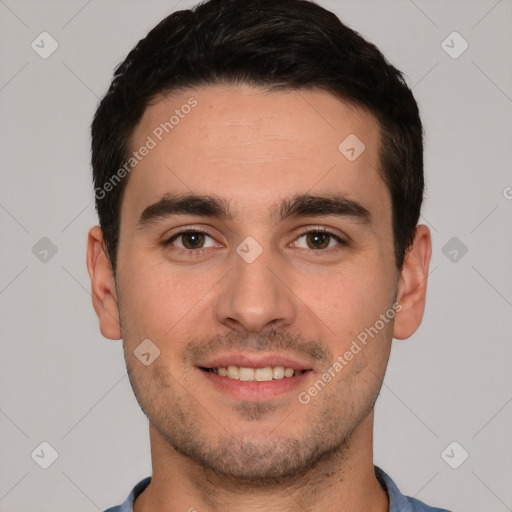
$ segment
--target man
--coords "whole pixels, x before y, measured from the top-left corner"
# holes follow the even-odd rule
[[[117,69],[110,89],[99,106],[92,125],[92,164],[100,226],[90,229],[87,261],[95,307],[104,337],[122,340],[130,382],[141,408],[149,419],[153,473],[135,487],[124,504],[109,510],[126,512],[189,511],[439,511],[402,495],[388,475],[372,463],[373,408],[383,380],[393,337],[403,339],[412,335],[422,320],[431,247],[429,229],[417,224],[423,196],[422,128],[416,103],[400,74],[376,49],[323,8],[303,0],[211,0],[193,9],[171,14],[142,39]]]

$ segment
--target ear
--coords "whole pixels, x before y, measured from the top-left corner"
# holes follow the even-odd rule
[[[119,314],[116,289],[112,266],[104,247],[104,242],[102,230],[98,225],[90,229],[88,236],[87,253],[87,266],[91,282],[92,303],[99,320],[101,334],[107,338],[115,340],[121,338],[121,331],[119,319]]]
[[[432,249],[431,244],[431,236],[428,227],[424,225],[419,225],[416,229],[414,240],[406,255],[403,267],[400,276],[398,286],[397,301],[400,305],[397,309],[394,326],[394,337],[398,339],[405,339],[410,337],[418,328],[422,320],[425,306],[428,273]]]

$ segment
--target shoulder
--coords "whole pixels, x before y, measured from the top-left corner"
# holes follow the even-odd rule
[[[134,487],[127,498],[122,504],[118,506],[112,507],[103,512],[133,512],[133,505],[136,499],[144,490],[149,485],[151,481],[151,477],[147,477],[138,483]]]
[[[390,504],[389,512],[451,512],[449,510],[429,506],[417,499],[403,495],[394,482],[385,472],[376,466],[375,467],[375,473],[378,480],[388,493]]]

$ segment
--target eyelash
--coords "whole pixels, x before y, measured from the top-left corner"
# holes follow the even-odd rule
[[[320,233],[328,236],[335,240],[341,246],[346,246],[347,242],[332,232],[324,228],[319,227],[304,232],[297,237],[294,242],[307,235]],[[201,229],[196,228],[194,229],[187,229],[174,234],[163,242],[163,246],[166,247],[170,246],[174,240],[178,239],[180,236],[192,233],[201,233],[213,239],[213,238],[208,232]],[[210,248],[192,249],[185,249],[178,247],[173,247],[173,251],[180,253],[185,253],[189,255],[201,254],[204,251]],[[307,250],[317,252],[326,252],[336,250],[338,246],[325,249],[304,249]]]

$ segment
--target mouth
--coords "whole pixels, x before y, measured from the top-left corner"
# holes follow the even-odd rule
[[[261,368],[249,368],[245,366],[220,366],[217,368],[201,368],[201,370],[230,379],[236,380],[240,380],[244,382],[266,382],[273,380],[287,379],[301,375],[309,370],[294,370],[293,368],[281,366],[264,366]]]
[[[245,352],[216,357],[212,360],[202,362],[196,367],[214,388],[237,399],[250,400],[267,400],[291,391],[305,383],[308,376],[314,372],[310,363],[293,358],[277,355]]]

